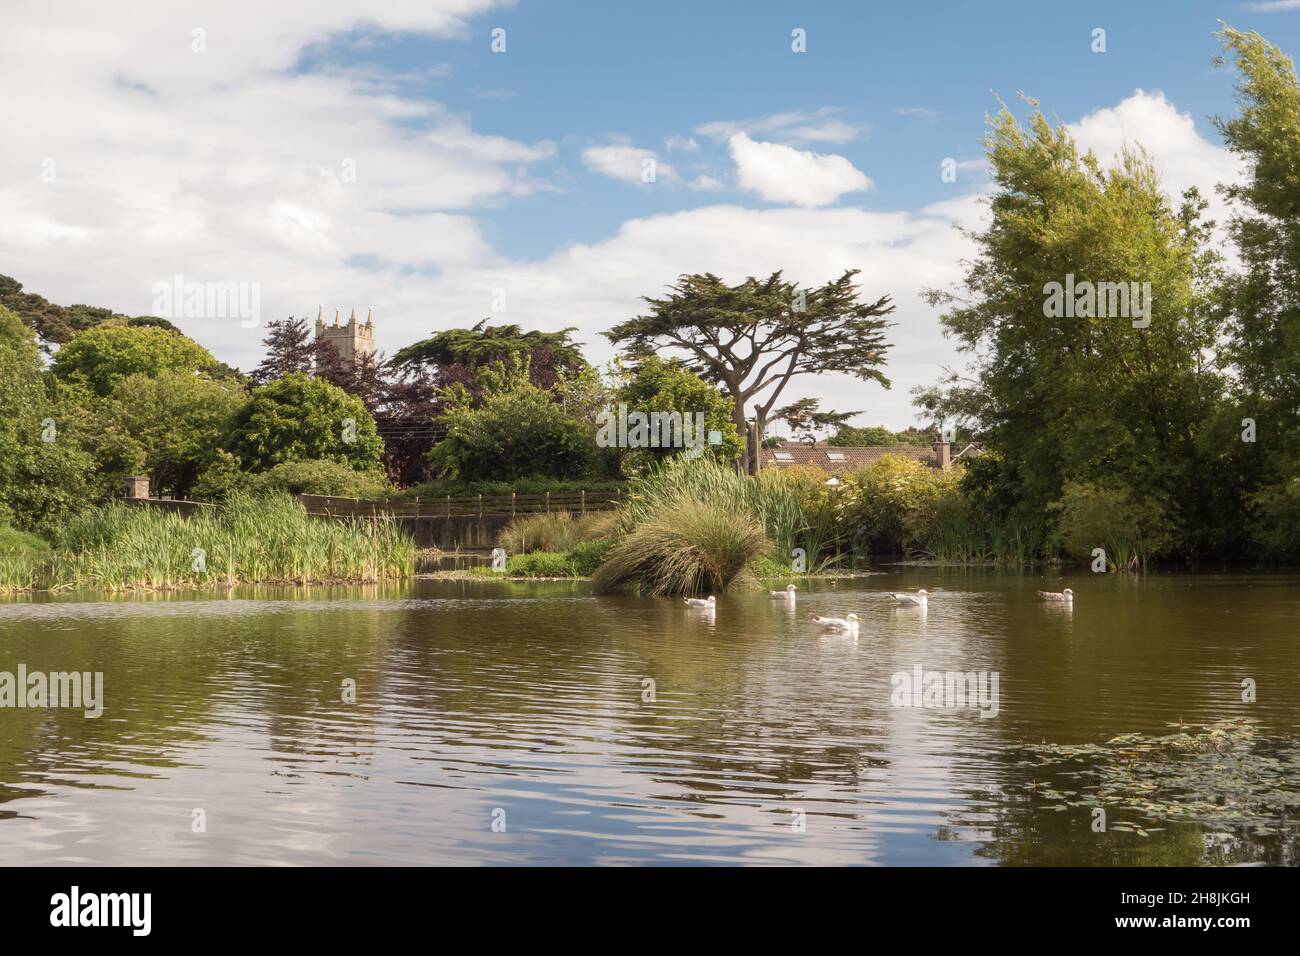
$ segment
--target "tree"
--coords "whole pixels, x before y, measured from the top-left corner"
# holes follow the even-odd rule
[[[1245,161],[1246,175],[1242,182],[1220,187],[1235,209],[1229,227],[1240,253],[1243,270],[1225,283],[1231,317],[1230,353],[1239,383],[1238,407],[1223,438],[1231,442],[1242,418],[1250,418],[1257,426],[1260,438],[1251,448],[1261,487],[1254,496],[1258,534],[1275,557],[1300,557],[1300,423],[1300,86],[1292,60],[1260,36],[1226,27],[1217,35],[1239,72],[1236,92],[1240,115],[1216,121],[1229,149]],[[1244,452],[1243,442],[1232,446]]]
[[[107,397],[94,403],[92,412],[96,427],[90,439],[96,458],[103,492],[116,492],[125,476],[144,473],[150,476],[151,489],[160,494],[187,497],[200,474],[211,464],[246,397],[242,388],[231,382],[214,380],[184,372],[164,371],[155,376],[136,374],[119,381]]]
[[[179,333],[153,326],[100,326],[77,333],[59,351],[51,364],[55,377],[71,382],[80,382],[102,397],[107,395],[117,382],[133,374],[157,375],[167,370],[192,374],[203,371],[215,372],[220,366],[206,349]]]
[[[373,419],[361,401],[329,383],[298,373],[293,373],[253,390],[248,402],[236,414],[225,449],[237,455],[244,470],[259,472],[286,461],[329,460],[344,463],[359,471],[377,470],[380,466],[383,447]]]
[[[503,362],[481,370],[482,394],[476,402],[464,388],[451,390],[447,397],[452,406],[443,419],[447,429],[446,437],[432,448],[429,458],[434,471],[441,477],[472,481],[494,479],[511,481],[530,477],[571,479],[590,476],[597,454],[595,421],[570,415],[552,394],[530,383],[526,359],[507,366]]]
[[[725,461],[737,461],[742,449],[742,441],[731,420],[730,403],[717,389],[689,370],[680,362],[651,356],[624,373],[624,381],[614,397],[627,404],[629,411],[672,413],[703,416],[704,434],[699,438],[704,441],[710,431],[718,431],[722,442],[708,449],[712,456]],[[655,460],[681,453],[679,448],[647,448],[629,451],[624,457],[636,468],[639,459]]]
[[[263,340],[266,355],[250,375],[250,379],[256,387],[292,373],[310,374],[313,370],[316,350],[307,321],[291,316],[281,320],[272,320],[267,323],[267,333]]]
[[[843,428],[848,419],[860,413],[856,411],[842,413],[830,411],[821,413],[819,399],[805,398],[776,410],[773,416],[787,424],[796,439],[811,444],[815,444],[818,432],[831,428]]]
[[[94,472],[93,463],[81,448],[78,421],[72,411],[57,400],[57,390],[49,389],[42,377],[40,351],[34,332],[12,311],[0,305],[0,522],[9,523],[26,530],[52,534],[66,518],[85,506],[90,496],[87,477]]]
[[[623,346],[635,361],[667,348],[685,352],[685,366],[712,384],[720,385],[732,404],[732,420],[739,434],[746,435],[751,410],[758,441],[762,440],[769,416],[789,382],[801,376],[841,372],[888,387],[889,383],[880,370],[888,346],[884,339],[885,317],[894,310],[887,295],[867,304],[858,301],[857,270],[847,271],[838,279],[816,288],[799,289],[776,272],[763,281],[751,277],[733,287],[711,274],[681,276],[665,299],[644,298],[651,311],[618,325],[604,334],[613,344]],[[741,469],[752,472],[757,469],[757,457],[747,443],[741,454]]]
[[[563,329],[557,332],[525,331],[513,324],[490,326],[485,318],[470,329],[449,329],[407,346],[396,353],[389,364],[397,369],[415,365],[439,368],[456,365],[477,369],[520,357],[528,357],[533,375],[556,375],[576,371],[586,365],[579,348],[570,338],[573,327]],[[549,388],[554,382],[534,381],[540,387]]]
[[[1216,511],[1231,520],[1232,510],[1220,498],[1214,460],[1203,455],[1196,441],[1214,415],[1225,379],[1213,356],[1223,322],[1205,290],[1218,262],[1206,246],[1209,226],[1199,220],[1204,203],[1192,192],[1178,211],[1171,209],[1148,156],[1129,150],[1108,170],[1090,153],[1081,157],[1065,127],[1054,128],[1036,106],[1027,129],[1005,107],[992,121],[986,144],[996,185],[988,228],[972,236],[979,254],[967,267],[962,293],[931,292],[930,301],[947,309],[941,317],[945,329],[973,359],[966,374],[919,398],[935,419],[972,423],[995,454],[989,461],[1015,480],[1023,520],[1045,514],[1069,481],[1093,483],[1102,493],[1121,488],[1136,508],[1170,514],[1184,553],[1203,551]],[[1117,290],[1104,309],[1094,291],[1103,286]],[[1074,289],[1076,298],[1061,302],[1066,288]]]

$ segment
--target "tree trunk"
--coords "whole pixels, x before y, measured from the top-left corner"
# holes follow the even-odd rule
[[[738,467],[741,474],[751,474],[750,465],[751,461],[750,442],[749,432],[745,418],[743,400],[733,397],[732,420],[737,430],[738,436],[741,440],[741,454]]]

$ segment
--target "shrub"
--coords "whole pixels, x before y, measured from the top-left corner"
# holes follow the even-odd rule
[[[578,575],[568,553],[543,551],[535,552],[511,555],[507,560],[506,571],[508,575],[519,577],[573,577]]]
[[[512,554],[536,551],[567,551],[581,542],[588,541],[610,534],[616,517],[613,512],[596,512],[580,516],[565,512],[552,512],[527,515],[516,518],[499,533],[498,543]]]
[[[568,555],[576,574],[586,577],[594,575],[597,569],[604,560],[615,541],[609,538],[600,538],[579,543],[569,550]]]
[[[339,462],[327,460],[285,462],[275,466],[257,479],[260,489],[270,491],[283,491],[292,494],[324,495],[364,499],[385,497],[390,487],[385,477],[378,471],[361,472]]]
[[[612,547],[593,577],[597,591],[607,591],[626,586],[636,586],[648,593],[662,595],[722,591],[754,558],[771,546],[758,520],[749,512],[717,502],[707,502],[686,494],[669,501],[661,512],[644,515],[641,521]]]
[[[1086,482],[1066,483],[1061,499],[1052,506],[1060,515],[1058,533],[1065,552],[1072,557],[1084,560],[1091,559],[1094,548],[1105,549],[1108,567],[1132,571],[1160,554],[1170,543],[1165,511],[1157,502],[1136,500],[1127,488],[1105,487]]]

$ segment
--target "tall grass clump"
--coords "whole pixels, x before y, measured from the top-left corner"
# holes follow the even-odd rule
[[[752,513],[712,500],[707,501],[681,492],[675,497],[659,499],[662,511],[637,510],[642,519],[612,546],[592,578],[597,592],[631,586],[655,596],[723,591],[742,572],[748,563],[771,546],[762,525]]]
[[[609,536],[617,519],[613,512],[595,512],[579,516],[567,512],[535,513],[516,518],[499,533],[498,542],[509,554],[519,554],[536,551],[558,552],[571,550],[579,544]]]
[[[177,513],[116,503],[81,515],[66,526],[39,576],[44,587],[119,590],[216,586],[255,583],[307,583],[342,580],[371,581],[408,575],[414,572],[415,548],[413,538],[388,516],[342,520],[311,518],[296,499],[283,493],[254,497],[235,493],[225,507],[213,507],[187,517]]]

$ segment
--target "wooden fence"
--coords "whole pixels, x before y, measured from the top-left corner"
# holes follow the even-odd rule
[[[583,513],[611,510],[618,507],[623,498],[623,490],[616,489],[604,491],[551,492],[540,494],[454,496],[402,499],[378,499],[372,500],[304,494],[297,496],[310,514],[328,516],[368,516],[386,514],[397,517],[424,518],[484,517],[556,512]]]

